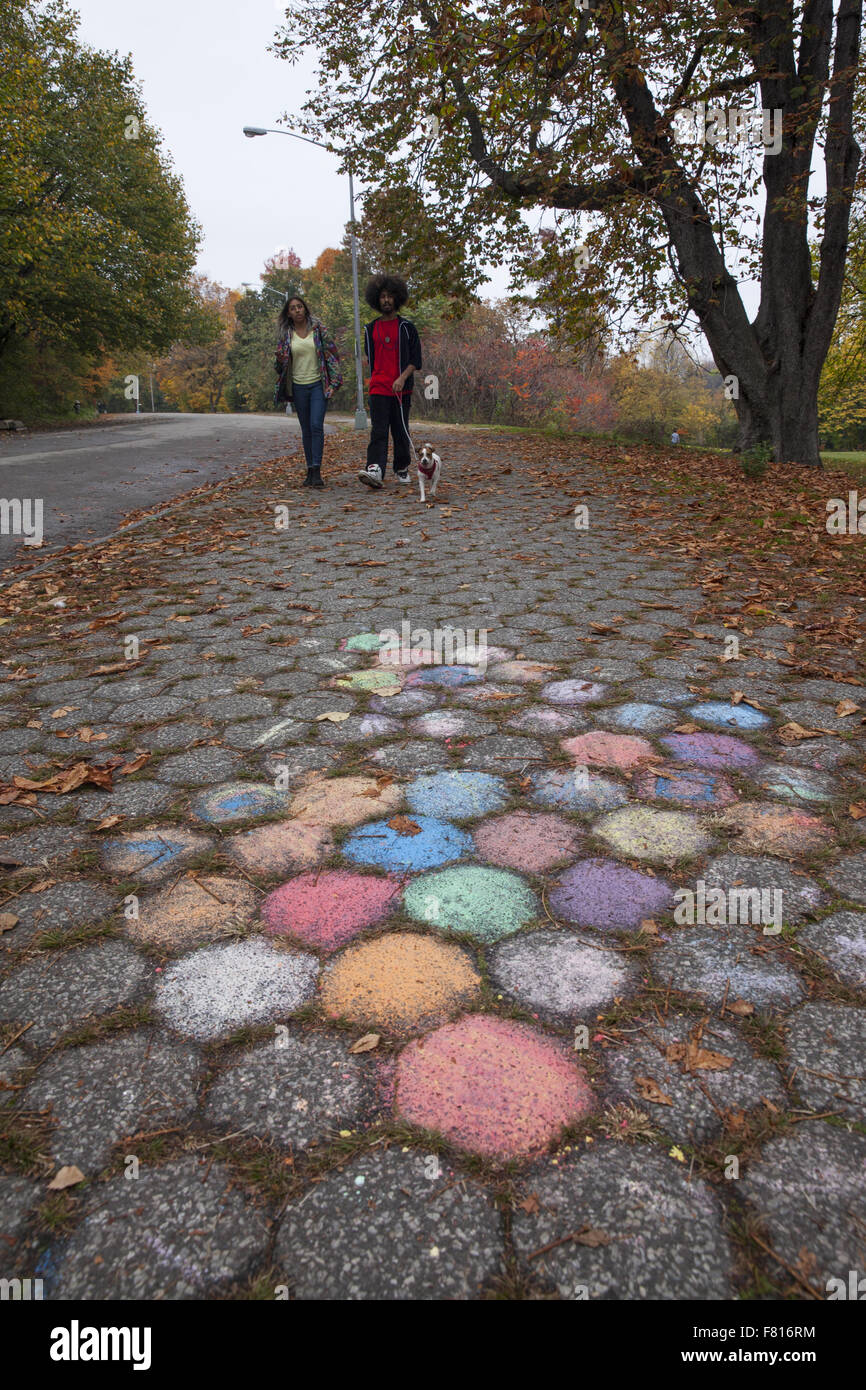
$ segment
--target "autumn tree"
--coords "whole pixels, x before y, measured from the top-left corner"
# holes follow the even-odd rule
[[[542,5],[510,0],[298,0],[276,44],[278,53],[294,61],[311,45],[321,53],[320,71],[306,104],[306,133],[352,149],[356,175],[390,195],[377,210],[428,287],[469,298],[483,278],[483,265],[527,256],[526,212],[542,209],[559,223],[548,269],[578,309],[605,303],[619,315],[690,323],[703,332],[722,376],[735,378],[740,447],[768,442],[777,460],[819,465],[817,393],[842,293],[851,203],[861,155],[862,87],[857,88],[862,0],[775,0],[550,0]],[[738,282],[750,278],[760,283],[759,311],[750,322]],[[810,180],[820,150],[826,191],[817,193]],[[808,237],[818,229],[821,244],[814,276]],[[737,122],[742,108],[760,112],[756,125]],[[756,202],[762,188],[766,198],[762,225]]]
[[[189,307],[188,278],[195,260],[199,230],[191,218],[180,181],[160,149],[160,136],[148,123],[129,59],[100,52],[81,43],[76,36],[77,18],[62,0],[6,0],[0,34],[0,342],[0,365],[10,352],[23,365],[43,352],[43,345],[69,359],[119,350],[131,352],[164,351],[184,330]]]
[[[156,364],[156,375],[163,393],[182,410],[209,413],[228,410],[229,406],[224,396],[231,377],[229,354],[236,330],[235,306],[241,297],[237,291],[229,290],[203,276],[195,276],[192,282],[195,301],[184,340],[173,345],[168,355]]]

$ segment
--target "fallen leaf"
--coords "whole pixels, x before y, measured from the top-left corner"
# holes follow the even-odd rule
[[[587,1226],[573,1234],[572,1238],[576,1243],[593,1248],[606,1245],[610,1242],[610,1237],[603,1231],[597,1228],[593,1228]]]
[[[725,1011],[741,1017],[746,1017],[755,1013],[755,1006],[747,1001],[739,998],[725,1004]]]
[[[540,1209],[540,1201],[537,1193],[534,1192],[529,1194],[523,1199],[515,1204],[527,1214],[536,1214]]]
[[[0,912],[0,934],[12,929],[17,925],[19,918],[14,913],[8,912]]]
[[[122,814],[114,814],[99,822],[95,827],[96,831],[106,830],[112,828],[122,821],[126,819],[126,816]]]
[[[85,1176],[76,1165],[69,1165],[61,1167],[48,1186],[48,1190],[61,1190],[79,1183],[85,1180]]]
[[[380,1035],[374,1033],[370,1033],[363,1036],[359,1039],[348,1049],[350,1053],[354,1054],[365,1053],[374,1050],[378,1045],[380,1041]]]
[[[57,719],[65,716],[79,709],[81,707],[73,706],[63,706],[52,712],[50,716],[51,719]]]
[[[798,742],[802,740],[821,736],[825,734],[833,734],[832,730],[818,729],[806,729],[794,720],[780,727],[777,731],[777,738],[782,742],[788,744]]]
[[[849,814],[853,819],[858,820],[866,815],[866,803],[851,803],[848,808]]]
[[[641,1098],[654,1104],[672,1106],[674,1102],[667,1094],[663,1092],[657,1082],[652,1077],[636,1075],[634,1079]]]
[[[839,717],[846,717],[860,710],[861,707],[850,699],[842,699],[835,708],[835,714]]]
[[[699,732],[699,727],[696,723],[688,722],[674,727],[674,732],[680,734],[691,734]]]
[[[399,834],[407,836],[414,836],[421,833],[421,828],[417,823],[407,816],[403,815],[397,815],[388,821],[388,826]]]
[[[679,1146],[674,1145],[669,1151],[669,1156],[682,1163],[686,1161],[685,1156],[682,1150]]]
[[[350,717],[349,712],[335,711],[329,711],[321,714],[316,717],[316,722],[328,721],[338,723],[345,721]]]
[[[100,665],[93,671],[87,674],[91,675],[110,674],[122,671],[127,671],[133,669],[140,664],[140,660],[123,660],[113,663]]]
[[[117,776],[129,775],[141,769],[151,757],[151,752],[146,750],[136,750],[136,755],[133,761],[117,769]]]

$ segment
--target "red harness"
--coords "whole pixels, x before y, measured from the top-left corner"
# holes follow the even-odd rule
[[[434,476],[436,465],[432,460],[428,463],[426,463],[422,456],[418,461],[418,466],[419,472],[423,474],[428,479]]]

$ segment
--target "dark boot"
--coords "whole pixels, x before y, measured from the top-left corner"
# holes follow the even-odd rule
[[[301,486],[308,487],[313,485],[314,470],[308,467],[305,479],[304,479]]]
[[[321,475],[321,466],[312,468],[309,472],[309,480],[307,485],[314,488],[323,488],[325,485]]]

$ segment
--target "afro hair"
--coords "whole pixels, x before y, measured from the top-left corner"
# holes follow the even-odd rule
[[[398,311],[407,303],[409,296],[409,290],[406,282],[401,276],[393,274],[383,274],[369,278],[365,292],[365,299],[370,308],[378,312],[380,311],[380,295],[383,289],[389,291],[394,299],[395,306]]]

